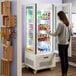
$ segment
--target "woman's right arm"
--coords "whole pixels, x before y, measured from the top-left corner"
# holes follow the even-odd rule
[[[48,34],[54,36],[58,36],[62,31],[62,24],[60,22],[55,32],[53,33],[52,34],[50,30],[48,33]]]
[[[70,35],[73,36],[73,33],[71,25],[70,28]]]

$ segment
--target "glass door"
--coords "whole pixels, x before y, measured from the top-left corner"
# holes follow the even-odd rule
[[[35,53],[35,29],[34,31],[35,27],[35,5],[27,5],[26,8],[26,22],[27,26],[26,24],[26,30],[25,28],[27,37],[26,40],[26,51],[33,53]]]
[[[49,4],[49,6],[46,4],[47,5],[43,4],[42,5],[40,8],[40,4],[37,10],[37,54],[42,54],[51,53],[53,51],[52,48],[52,36],[48,35],[47,32],[47,31],[51,30],[49,31],[52,31],[52,21],[53,23],[52,18],[52,13],[53,15],[52,10],[52,6],[51,8]],[[45,8],[47,9],[44,9]],[[51,9],[48,9],[49,8]]]
[[[70,23],[70,26],[72,21],[71,20],[71,4],[67,3],[69,4],[65,3],[67,4],[61,4],[55,5],[55,31],[57,29],[59,21],[58,18],[57,13],[60,11],[64,11]],[[58,40],[56,36],[55,41],[55,51],[58,52]],[[71,56],[71,42],[69,48],[68,54],[69,52],[69,56]]]

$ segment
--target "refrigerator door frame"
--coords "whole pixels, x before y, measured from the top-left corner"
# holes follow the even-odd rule
[[[68,14],[70,15],[68,15],[70,23],[71,26],[72,22],[72,12],[71,7],[72,9],[72,4],[70,3],[65,3],[61,4],[54,4],[55,17],[55,26],[56,24],[56,8],[59,7],[65,7],[63,8],[68,7],[69,13]],[[72,57],[72,53],[71,48],[72,46],[71,45],[72,37],[71,37],[68,50],[68,56],[71,57]],[[55,52],[59,53],[57,51],[59,50],[55,50]],[[56,29],[56,28],[55,27],[55,29]]]
[[[33,25],[33,52],[28,52],[31,53],[35,54],[36,53],[35,50],[35,11],[36,7],[35,9],[35,4],[28,4],[24,7],[26,8],[27,7],[28,7],[32,6],[33,8],[33,14],[34,18]],[[27,30],[27,21],[26,21],[25,20],[26,24],[25,22],[26,25],[24,29],[26,29],[25,33],[26,31],[26,38],[27,36],[27,32],[28,28]],[[27,49],[27,38],[25,44],[26,44],[25,51],[26,53]],[[26,14],[25,19],[27,20],[27,15]],[[25,9],[25,14],[26,12],[26,10],[28,9]]]

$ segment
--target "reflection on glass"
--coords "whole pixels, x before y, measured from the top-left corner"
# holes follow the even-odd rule
[[[27,21],[27,51],[33,51],[33,21],[34,23],[33,16],[33,7],[26,7],[26,11]]]

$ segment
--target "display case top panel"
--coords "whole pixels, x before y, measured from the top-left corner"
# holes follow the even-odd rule
[[[41,3],[37,4],[37,10],[52,10],[52,6],[54,5],[50,4],[39,4]]]

